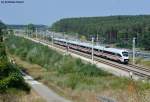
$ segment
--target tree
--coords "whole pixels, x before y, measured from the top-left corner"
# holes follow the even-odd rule
[[[86,38],[83,34],[80,38],[81,41],[86,41]]]
[[[148,32],[144,34],[141,39],[140,44],[141,42],[141,47],[144,48],[146,49],[144,50],[150,50],[150,32]]]
[[[99,37],[105,39],[104,43],[109,43],[122,45],[122,44],[129,47],[130,46],[132,46],[131,42],[133,37],[136,37],[138,42],[137,41],[137,46],[147,48],[145,45],[146,43],[144,42],[149,40],[148,37],[143,37],[145,36],[149,36],[144,32],[149,32],[150,30],[150,15],[139,15],[134,16],[116,16],[98,17],[88,17],[72,18],[68,18],[62,19],[54,23],[51,27],[53,30],[54,28],[56,32],[66,32],[66,34],[70,34],[69,32],[75,33],[74,34],[75,37],[77,32],[79,35],[80,36],[84,35],[87,39],[88,40],[90,40],[91,36],[95,36],[98,34]]]
[[[3,42],[4,30],[6,29],[6,25],[2,22],[0,20],[0,42]]]
[[[34,32],[35,32],[35,25],[33,24],[28,24],[27,26],[27,30],[28,30],[30,34]]]

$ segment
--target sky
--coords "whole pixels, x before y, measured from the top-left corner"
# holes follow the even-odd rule
[[[150,0],[17,0],[20,1],[24,1],[24,3],[1,3],[1,1],[18,1],[16,0],[0,0],[0,20],[7,24],[27,24],[31,23],[36,24],[42,24],[49,25],[49,26],[53,23],[63,18],[78,17],[85,17],[102,16],[121,15],[142,15],[146,14],[146,15],[150,14]]]

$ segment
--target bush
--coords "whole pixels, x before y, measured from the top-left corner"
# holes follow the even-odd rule
[[[79,76],[75,74],[71,74],[68,79],[68,80],[65,81],[65,83],[67,86],[68,87],[72,88],[70,89],[75,89],[75,88],[80,81],[79,82],[80,77]]]
[[[1,68],[0,73],[4,73],[0,75],[0,92],[2,93],[7,91],[8,89],[13,88],[14,88],[26,91],[27,92],[31,91],[30,90],[30,88],[27,83],[26,84],[19,70],[16,66],[14,66],[9,63],[4,63],[6,64],[2,66],[1,65],[0,70]]]
[[[27,92],[31,91],[30,90],[30,87],[26,84],[18,68],[16,67],[18,66],[12,65],[9,61],[8,63],[7,56],[5,51],[5,47],[3,43],[0,43],[0,93],[4,93],[5,92],[11,88],[14,88],[23,90]]]

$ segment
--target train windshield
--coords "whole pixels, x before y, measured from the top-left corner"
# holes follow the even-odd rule
[[[122,52],[123,56],[128,57],[128,52]]]

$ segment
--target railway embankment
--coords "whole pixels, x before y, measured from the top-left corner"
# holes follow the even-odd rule
[[[36,79],[42,82],[53,89],[60,94],[76,102],[97,102],[97,96],[102,96],[111,97],[111,98],[116,100],[119,102],[148,102],[150,99],[149,97],[150,93],[150,84],[145,82],[145,83],[140,82],[142,81],[136,81],[132,80],[122,77],[117,77],[107,72],[97,68],[97,66],[93,65],[92,64],[83,62],[82,60],[77,58],[73,58],[72,56],[66,55],[61,54],[47,47],[24,38],[13,36],[10,38],[8,38],[6,43],[9,53],[15,58],[18,65],[23,66],[24,70]]]
[[[101,58],[97,56],[94,56],[94,61],[91,60],[91,54],[87,54],[83,52],[79,51],[78,51],[71,49],[66,50],[66,47],[61,46],[54,44],[52,44],[52,43],[42,39],[37,39],[26,37],[25,38],[40,44],[47,46],[53,49],[58,52],[71,55],[72,56],[76,58],[79,58],[83,60],[84,61],[89,62],[96,65],[97,67],[98,68],[99,68],[113,74],[113,75],[121,77],[123,76],[124,77],[130,77],[128,78],[132,77],[132,79],[137,80],[148,80],[150,77],[150,72],[149,74],[150,70],[149,69],[141,66],[131,65],[132,64],[126,65],[120,64],[113,61],[108,60]],[[131,74],[132,72],[132,76]]]

